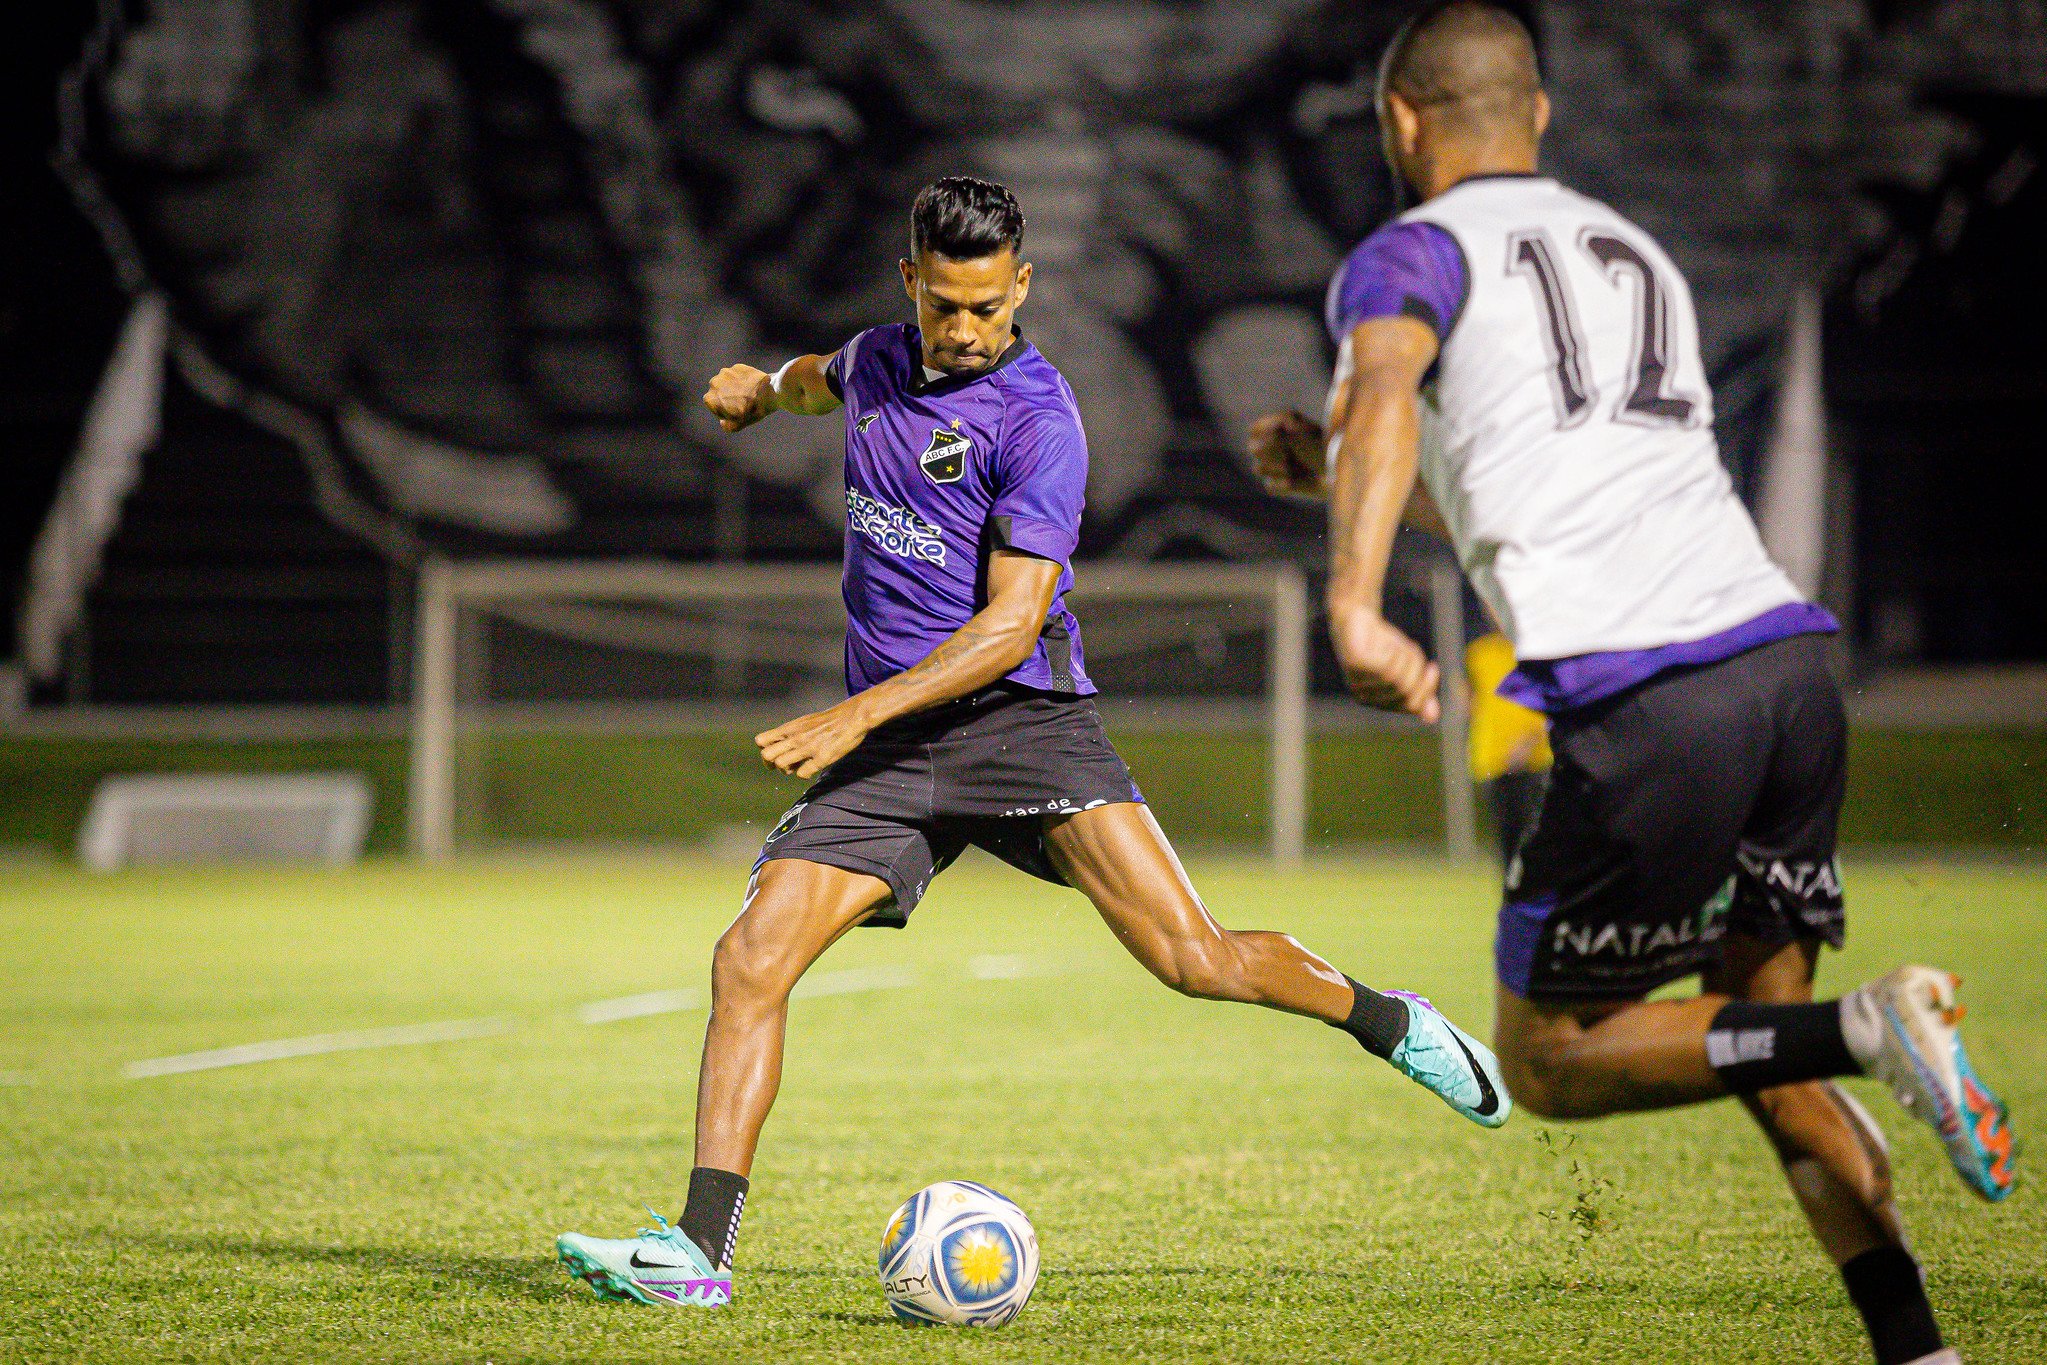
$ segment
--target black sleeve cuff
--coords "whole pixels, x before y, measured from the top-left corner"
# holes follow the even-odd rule
[[[1398,314],[1418,321],[1425,325],[1441,339],[1445,329],[1442,321],[1431,304],[1418,296],[1410,294],[1404,297]]]

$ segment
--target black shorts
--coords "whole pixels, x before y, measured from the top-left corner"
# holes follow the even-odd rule
[[[1838,689],[1824,667],[1824,638],[1807,635],[1773,642],[1719,663],[1664,672],[1630,691],[1554,718],[1550,737],[1556,760],[1535,824],[1509,865],[1495,948],[1499,980],[1520,997],[1633,997],[1716,964],[1728,932],[1778,944],[1808,937],[1841,946],[1845,913],[1835,847],[1845,776],[1846,725]]]
[[[861,745],[822,774],[770,833],[754,868],[774,859],[801,859],[874,876],[889,884],[893,898],[866,923],[901,928],[936,875],[972,844],[1035,876],[1063,885],[1041,838],[1045,819],[1114,803],[1144,801],[1123,761],[1108,742],[1092,698],[1038,691],[1006,682],[874,730]]]

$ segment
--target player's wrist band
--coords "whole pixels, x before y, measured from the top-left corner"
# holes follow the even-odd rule
[[[792,357],[781,366],[770,378],[770,390],[778,398],[782,395],[785,377],[790,369],[799,357]]]

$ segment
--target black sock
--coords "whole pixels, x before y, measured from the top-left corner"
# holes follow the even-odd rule
[[[1708,1061],[1731,1093],[1744,1094],[1795,1082],[1861,1074],[1862,1069],[1850,1054],[1842,1032],[1839,1001],[1775,1005],[1733,1000],[1714,1015],[1706,1040]]]
[[[1943,1341],[1925,1293],[1921,1270],[1909,1252],[1901,1246],[1883,1246],[1858,1255],[1840,1267],[1846,1289],[1866,1324],[1878,1365],[1902,1365],[1943,1349]]]
[[[1408,1005],[1403,1001],[1375,991],[1345,976],[1354,993],[1354,1000],[1348,1018],[1335,1026],[1354,1036],[1367,1051],[1383,1059],[1389,1059],[1394,1049],[1406,1035],[1409,1025]]]
[[[677,1227],[696,1243],[716,1269],[729,1270],[732,1264],[738,1229],[749,1183],[746,1177],[714,1168],[696,1167],[691,1172],[686,1205]]]

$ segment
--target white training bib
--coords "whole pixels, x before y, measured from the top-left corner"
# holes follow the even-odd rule
[[[1463,252],[1470,288],[1421,401],[1421,474],[1448,524],[1465,571],[1522,659],[1550,660],[1589,653],[1639,649],[1703,639],[1801,597],[1784,573],[1770,560],[1719,459],[1691,294],[1681,274],[1650,236],[1610,209],[1547,178],[1510,176],[1469,180],[1403,216],[1447,231]]]

